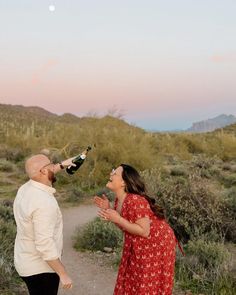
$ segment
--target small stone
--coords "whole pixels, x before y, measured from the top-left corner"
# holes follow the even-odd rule
[[[105,247],[103,248],[104,252],[109,253],[113,252],[113,249],[109,247]]]

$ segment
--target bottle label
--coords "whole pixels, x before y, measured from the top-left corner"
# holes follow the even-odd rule
[[[86,155],[85,154],[81,154],[80,157],[81,159],[85,159],[86,157]]]

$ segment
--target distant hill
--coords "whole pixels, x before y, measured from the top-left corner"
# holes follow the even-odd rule
[[[40,107],[36,106],[26,106],[18,105],[4,104],[0,104],[0,109],[1,115],[4,113],[20,113],[25,112],[26,114],[29,113],[33,114],[37,116],[37,115],[45,117],[53,117],[58,116]]]
[[[186,130],[187,132],[196,133],[200,133],[213,131],[217,129],[222,128],[229,125],[236,123],[236,117],[232,115],[227,115],[223,114],[218,116],[217,117],[206,120],[200,121],[192,124],[191,128],[190,128]]]
[[[218,133],[220,132],[226,134],[230,134],[236,136],[236,123],[234,124],[232,124],[227,126],[223,128],[216,129],[214,132],[214,133]]]
[[[92,124],[96,125],[98,121],[101,122],[104,120],[112,125],[116,125],[137,130],[139,129],[142,133],[144,131],[142,128],[136,127],[119,118],[115,116],[106,115],[103,117],[88,116],[80,117],[70,113],[65,113],[61,115],[58,115],[48,111],[43,108],[35,106],[26,106],[20,105],[2,104],[0,102],[0,127],[9,126],[7,127],[17,128],[24,125],[27,126],[31,126],[32,123],[37,124],[39,128],[49,124],[51,125],[60,124],[64,124],[74,126],[78,125],[81,127]]]

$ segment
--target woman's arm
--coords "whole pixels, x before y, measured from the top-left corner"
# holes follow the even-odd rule
[[[116,210],[110,209],[106,209],[108,210],[103,210],[99,211],[99,215],[102,219],[110,221],[114,223],[125,231],[129,232],[131,234],[140,236],[148,238],[150,231],[150,220],[148,217],[144,217],[136,220],[134,224],[130,222],[126,219],[121,216]]]

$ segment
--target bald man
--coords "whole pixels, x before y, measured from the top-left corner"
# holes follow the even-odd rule
[[[56,181],[55,174],[56,173],[68,166],[74,165],[72,162],[73,158],[63,161],[62,163],[54,164],[45,155],[39,154],[33,156],[26,161],[25,168],[27,174],[30,180],[19,188],[14,203],[14,215],[17,226],[17,233],[15,241],[14,254],[14,261],[16,270],[25,282],[28,288],[30,295],[57,295],[60,280],[63,287],[67,289],[72,288],[72,282],[61,262],[61,258],[63,243],[62,228],[63,230],[62,216],[60,209],[54,195],[56,191],[51,185]]]

